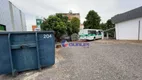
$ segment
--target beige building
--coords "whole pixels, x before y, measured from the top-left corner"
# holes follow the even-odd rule
[[[72,13],[72,11],[68,12],[70,13],[56,13],[58,14],[62,14],[63,16],[67,16],[70,21],[73,17],[74,17],[78,18],[80,21],[80,13]]]
[[[80,24],[80,29],[84,29],[84,25],[82,24]]]

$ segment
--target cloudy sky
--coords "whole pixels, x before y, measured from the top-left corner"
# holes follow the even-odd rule
[[[122,13],[135,8],[142,6],[142,0],[9,0],[26,14],[26,19],[28,30],[31,30],[31,26],[32,24],[36,24],[35,20],[36,18],[36,16],[46,17],[46,19],[49,15],[57,13],[66,13],[70,11],[71,10],[76,13],[80,13],[81,18],[81,22],[82,24],[85,19],[85,15],[86,16],[89,10],[95,10],[101,17],[102,22],[105,22],[112,17],[117,14]]]

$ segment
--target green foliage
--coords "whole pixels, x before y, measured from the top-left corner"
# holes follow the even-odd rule
[[[100,25],[101,29],[105,30],[115,27],[115,26],[110,19],[109,20],[108,19],[106,23],[101,23]]]
[[[71,35],[74,33],[78,33],[79,32],[80,20],[77,18],[73,18],[69,23],[68,18],[69,17],[63,16],[61,15],[63,14],[55,14],[57,15],[53,15],[49,16],[46,20],[45,18],[43,22],[41,25],[41,29],[45,31],[52,31],[50,30],[55,31],[55,36],[58,41],[62,35],[67,34],[70,36]]]
[[[101,23],[100,26],[102,30],[106,30],[107,29],[106,24],[107,23]]]
[[[115,26],[110,19],[109,19],[106,24],[107,29],[114,28]],[[115,31],[115,30],[115,29],[108,32],[110,37],[114,37]]]
[[[59,18],[55,15],[52,15],[47,18],[49,19],[45,19],[41,25],[41,29],[44,30],[51,30],[55,31],[55,34],[56,38],[61,38],[59,37],[66,33],[66,24]]]
[[[100,25],[100,20],[101,22],[100,16],[97,14],[98,13],[93,10],[92,10],[90,11],[89,12],[86,17],[86,21],[84,21],[83,25],[84,23],[84,28],[87,29],[100,29],[101,28]]]
[[[106,23],[101,23],[100,26],[102,30],[106,30],[112,28],[116,27],[115,26],[109,18],[109,21],[108,19]],[[114,37],[115,29],[113,30],[108,31],[110,37]],[[106,37],[106,34],[105,35]]]
[[[80,24],[80,20],[78,18],[74,17],[74,19],[73,17],[71,21],[72,29],[72,33],[78,33],[79,31]]]
[[[109,19],[106,24],[107,29],[113,28],[115,26],[110,19]]]
[[[63,14],[57,14],[55,15],[63,21],[63,22],[67,23],[68,21],[68,17],[66,16],[61,15]]]
[[[67,33],[69,36],[73,34],[73,33],[72,29],[73,31],[71,22],[67,22],[66,26],[67,24]]]
[[[77,41],[78,39],[78,35],[79,34],[75,33],[71,35],[71,40],[73,41]]]

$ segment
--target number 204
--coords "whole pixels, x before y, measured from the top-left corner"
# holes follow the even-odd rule
[[[44,33],[43,38],[49,39],[47,38],[52,38],[52,35],[50,34],[45,34]]]

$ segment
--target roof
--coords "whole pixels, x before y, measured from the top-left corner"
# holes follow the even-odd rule
[[[120,23],[121,22],[130,20],[142,17],[142,6],[137,8],[124,13],[116,15],[113,17],[111,19],[113,23]]]

